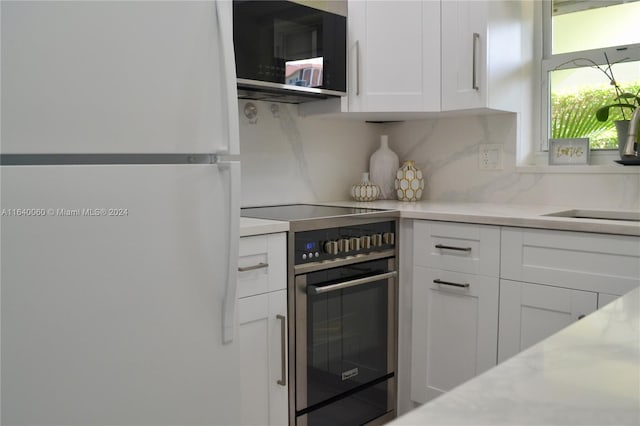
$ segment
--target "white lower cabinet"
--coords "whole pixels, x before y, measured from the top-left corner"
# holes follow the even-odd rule
[[[598,293],[544,285],[504,280],[500,280],[500,286],[499,329],[498,362],[501,362],[551,335],[592,312],[598,308]]]
[[[286,233],[280,233],[240,238],[240,249],[238,287],[238,307],[240,360],[241,374],[241,424],[266,426],[287,425],[288,421],[287,325],[286,262]]]
[[[640,238],[630,236],[481,225],[423,220],[414,220],[413,225],[410,268],[412,273],[411,326],[411,400],[420,403],[426,402],[542,340],[640,285]]]
[[[413,269],[411,381],[411,399],[416,402],[424,403],[483,372],[496,364],[497,344],[499,277],[499,251],[500,231],[498,227],[492,226],[426,221],[415,221],[413,237]]]
[[[502,231],[501,243],[500,320],[499,328],[498,361],[502,361],[551,335],[640,285],[640,241],[637,237],[589,233],[504,227]]]
[[[239,299],[239,340],[240,344],[242,425],[286,425],[288,421],[287,399],[288,395],[286,367],[287,363],[286,328],[286,289]]]
[[[619,298],[621,296],[604,293],[599,293],[598,296],[598,309],[599,309],[608,304]]]
[[[496,349],[498,318],[498,278],[451,272],[415,266],[413,287],[412,382],[411,397],[415,402],[426,402],[485,371],[496,364]]]

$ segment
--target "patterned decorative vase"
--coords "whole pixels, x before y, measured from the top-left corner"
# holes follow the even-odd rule
[[[395,199],[395,193],[394,184],[395,174],[399,167],[399,159],[396,153],[391,150],[388,145],[388,135],[380,135],[380,148],[372,154],[370,158],[369,169],[371,180],[379,185],[380,189],[380,199]]]
[[[354,199],[358,201],[372,201],[377,200],[380,194],[380,190],[379,186],[369,181],[369,173],[362,173],[362,181],[358,184],[353,185],[351,189],[351,194]]]
[[[424,180],[422,171],[416,168],[414,160],[409,160],[404,162],[402,166],[396,172],[395,184],[394,184],[397,197],[399,201],[417,201],[421,199],[424,188]]]

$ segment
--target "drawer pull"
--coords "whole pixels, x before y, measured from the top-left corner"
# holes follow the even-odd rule
[[[578,316],[578,320],[580,320],[584,318],[585,318],[586,315],[582,314],[583,315]]]
[[[469,288],[471,284],[467,283],[463,283],[463,284],[445,281],[443,281],[439,279],[432,280],[435,284],[451,286],[463,288]]]
[[[267,263],[262,263],[262,262],[255,265],[244,267],[238,267],[238,271],[240,272],[244,272],[254,270],[265,268],[266,268],[270,265]]]
[[[282,315],[278,314],[276,318],[281,321],[281,379],[277,380],[277,384],[282,386],[286,386],[286,317]]]
[[[435,247],[435,248],[440,249],[453,250],[460,251],[464,251],[469,252],[473,249],[470,247],[463,247],[449,246],[440,244],[436,244]]]

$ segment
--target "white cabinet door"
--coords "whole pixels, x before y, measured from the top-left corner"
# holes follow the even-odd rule
[[[598,309],[599,309],[614,301],[620,297],[621,296],[604,293],[599,293],[598,296]]]
[[[498,319],[498,278],[479,276],[415,266],[413,273],[412,348],[412,379],[411,400],[423,403],[428,401],[488,369],[496,364],[496,350]],[[467,285],[469,287],[459,287],[450,284]],[[437,279],[445,283],[437,285]]]
[[[348,9],[349,81],[349,112],[436,111],[440,110],[440,2],[432,1],[385,1],[348,1]]]
[[[597,309],[598,301],[597,293],[551,286],[504,280],[500,280],[500,314],[498,353],[498,361],[501,362],[553,334]]]
[[[286,366],[287,362],[286,329],[286,289],[239,299],[239,345],[240,343],[242,425],[286,425],[288,421],[288,399]]]
[[[523,27],[521,10],[523,2],[505,1],[466,1],[448,0],[442,2],[442,111],[487,108],[514,111],[519,110],[521,80],[519,76],[522,69],[523,46],[521,40]]]

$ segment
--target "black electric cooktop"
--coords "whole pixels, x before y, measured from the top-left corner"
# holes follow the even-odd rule
[[[386,210],[377,209],[359,208],[305,204],[293,204],[289,205],[285,205],[245,208],[241,209],[241,216],[254,218],[293,222],[298,221],[340,217],[374,213],[377,212],[385,212]]]

